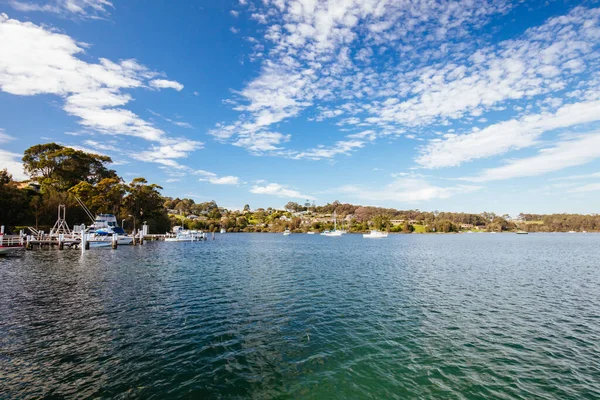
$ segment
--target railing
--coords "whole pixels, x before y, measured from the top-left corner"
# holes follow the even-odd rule
[[[25,243],[23,237],[5,237],[4,235],[0,235],[0,247],[12,247],[21,246]]]

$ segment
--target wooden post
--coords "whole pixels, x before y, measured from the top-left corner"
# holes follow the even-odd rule
[[[112,237],[112,247],[113,249],[117,249],[118,245],[118,234],[113,234]]]
[[[84,230],[82,230],[81,236],[81,240],[80,244],[82,252],[89,249],[89,244],[87,241],[87,236]]]
[[[133,244],[135,247],[136,243],[136,234],[135,230],[132,231],[133,240]]]
[[[26,250],[32,250],[31,237],[31,235],[27,235],[26,242],[26,247],[25,245]]]
[[[59,234],[58,239],[58,246],[59,250],[63,250],[64,248],[64,234]]]

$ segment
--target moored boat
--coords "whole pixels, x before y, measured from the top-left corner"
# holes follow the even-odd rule
[[[0,256],[3,256],[14,253],[23,249],[24,247],[22,240],[14,238],[4,238],[4,226],[2,226],[0,232]]]
[[[192,242],[206,240],[206,233],[202,232],[203,231],[192,230],[178,229],[174,237],[166,237],[165,240],[167,242]]]
[[[292,232],[288,229],[286,229],[283,233],[284,236],[289,236],[291,233]]]
[[[337,221],[336,214],[335,212],[333,213],[334,229],[333,231],[326,230],[321,233],[321,236],[338,237],[342,236],[345,232],[346,231],[337,230]]]
[[[388,237],[388,233],[387,232],[383,232],[376,230],[371,230],[370,233],[367,234],[363,234],[363,238],[386,238]]]

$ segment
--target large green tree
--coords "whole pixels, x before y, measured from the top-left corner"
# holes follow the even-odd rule
[[[30,177],[37,180],[45,187],[52,187],[61,190],[67,190],[76,185],[81,181],[95,184],[106,178],[116,178],[116,172],[107,168],[105,164],[112,163],[111,157],[89,153],[60,145],[56,143],[34,145],[26,150],[22,159],[25,171]]]
[[[4,225],[9,232],[15,225],[24,223],[24,221],[28,220],[29,200],[27,191],[19,189],[16,184],[12,179],[12,175],[5,169],[0,171],[0,225]]]

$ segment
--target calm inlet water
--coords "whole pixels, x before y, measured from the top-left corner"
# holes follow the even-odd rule
[[[367,240],[357,235],[334,238],[307,235],[227,234],[206,243],[149,243],[142,247],[91,250],[82,255],[79,251],[35,251],[0,260],[0,398],[40,397],[247,398],[459,398],[463,399],[600,398],[600,234],[549,234],[397,235],[381,240]]]

